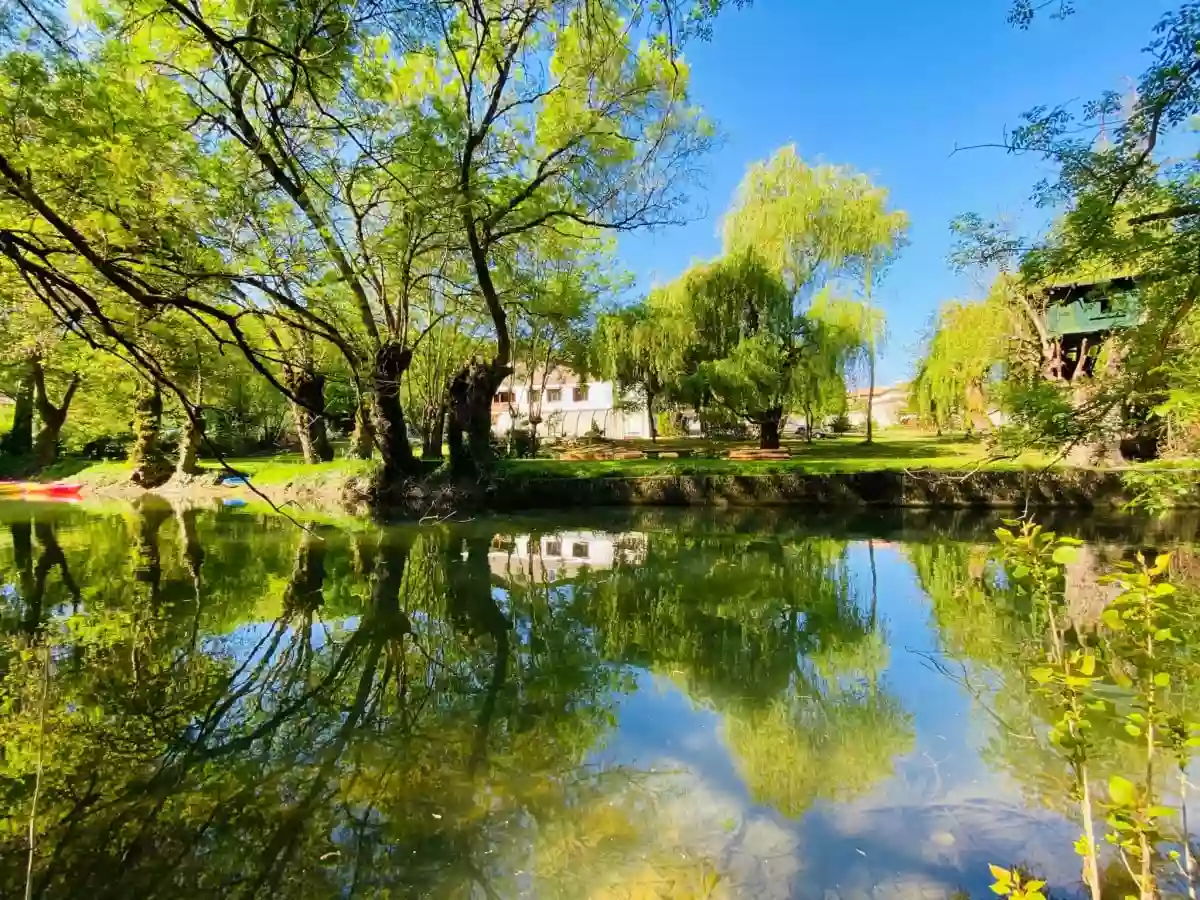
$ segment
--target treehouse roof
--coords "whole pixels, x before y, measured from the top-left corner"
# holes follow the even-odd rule
[[[1121,277],[1108,280],[1057,285],[1047,290],[1046,327],[1051,336],[1060,337],[1069,335],[1106,333],[1131,327],[1137,324],[1141,314],[1141,305],[1135,279],[1131,277]]]

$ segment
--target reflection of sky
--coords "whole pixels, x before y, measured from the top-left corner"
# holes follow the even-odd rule
[[[636,672],[637,690],[617,701],[618,727],[594,761],[655,772],[674,789],[656,811],[663,821],[659,830],[674,835],[680,854],[701,854],[717,861],[731,893],[740,896],[818,898],[949,898],[960,888],[977,897],[988,893],[988,863],[1022,863],[1049,877],[1065,898],[1078,883],[1078,864],[1071,845],[1078,832],[1073,824],[1023,804],[1018,789],[1005,774],[990,771],[977,754],[989,723],[973,712],[967,691],[926,664],[921,654],[938,650],[927,604],[911,567],[898,546],[875,544],[879,617],[888,637],[890,656],[881,684],[912,718],[916,739],[911,753],[896,761],[894,773],[860,797],[846,803],[818,803],[796,821],[752,801],[722,734],[722,715],[692,702],[666,673]],[[869,596],[870,584],[866,544],[854,544],[849,552],[852,580],[861,605]]]
[[[806,900],[947,899],[961,887],[974,897],[989,896],[987,863],[1024,864],[1051,878],[1058,898],[1067,898],[1078,881],[1079,866],[1071,846],[1078,828],[1042,810],[1025,806],[1016,784],[1005,773],[990,770],[978,753],[994,727],[962,687],[930,666],[925,656],[940,649],[928,602],[901,545],[875,542],[879,622],[888,644],[887,664],[878,684],[912,720],[912,751],[894,761],[893,773],[847,803],[818,802],[795,820],[753,798],[725,735],[723,715],[687,696],[687,672],[628,670],[634,690],[614,696],[616,727],[585,762],[602,770],[622,766],[645,774],[655,801],[646,807],[638,844],[613,862],[617,867],[634,866],[638,859],[711,860],[721,875],[725,895],[753,897],[796,897]],[[318,651],[359,628],[359,617],[321,619],[319,613],[306,636],[286,622],[252,622],[202,640],[203,651],[239,667],[232,689],[241,688],[296,638]],[[859,541],[848,548],[847,567],[860,611],[871,601],[868,545]],[[531,622],[503,588],[493,585],[491,595],[515,626],[514,652],[525,652],[534,637]],[[548,588],[547,607],[558,614],[578,600],[574,585],[563,582]],[[417,632],[436,625],[435,619],[418,609],[410,615]],[[275,699],[268,694],[237,703],[229,714],[236,723],[245,702],[260,702],[268,709]],[[496,853],[501,868],[528,851],[525,845],[510,853]],[[0,602],[14,600],[13,586],[0,584]],[[546,819],[570,819],[576,812],[562,808]]]
[[[1004,773],[990,771],[978,755],[991,723],[975,710],[967,691],[929,665],[925,655],[939,650],[928,602],[899,544],[875,543],[879,624],[888,638],[888,663],[879,684],[911,718],[915,734],[912,752],[894,761],[894,773],[851,802],[818,802],[797,820],[753,800],[724,736],[722,714],[689,698],[672,672],[630,671],[636,689],[616,696],[617,727],[587,761],[603,768],[622,766],[652,775],[657,800],[640,854],[648,858],[709,859],[722,874],[725,892],[738,896],[818,898],[948,898],[959,888],[978,896],[987,894],[989,862],[1022,863],[1051,878],[1064,898],[1078,881],[1078,867],[1071,847],[1077,828],[1041,810],[1026,808],[1015,785]],[[205,641],[205,652],[234,659],[245,677],[264,661],[279,623],[251,623]],[[854,595],[863,610],[871,598],[868,546],[860,542],[850,546],[847,562]],[[314,651],[326,644],[326,627],[344,634],[358,627],[357,617],[314,625],[309,638]],[[570,584],[552,589],[551,606],[571,601]],[[506,590],[493,586],[492,595],[506,615],[512,612]],[[513,617],[519,645],[529,640],[529,623]],[[286,624],[276,654],[294,637]]]

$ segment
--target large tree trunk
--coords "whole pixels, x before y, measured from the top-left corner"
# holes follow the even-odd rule
[[[287,373],[288,388],[300,402],[291,401],[294,421],[304,460],[308,465],[333,460],[333,450],[328,438],[325,410],[325,376],[303,368],[294,368]]]
[[[414,474],[420,470],[409,443],[400,395],[400,386],[403,375],[411,363],[412,351],[398,342],[389,341],[382,344],[376,354],[373,376],[374,428],[381,454],[384,484],[390,484],[404,476]]]
[[[361,397],[355,411],[355,426],[352,434],[350,451],[354,458],[367,460],[371,458],[374,448],[375,438],[372,420],[372,410],[373,404],[368,397]]]
[[[41,426],[35,439],[33,451],[35,465],[39,468],[44,468],[54,463],[58,455],[58,444],[62,428],[66,420],[70,404],[80,382],[79,374],[73,375],[64,394],[60,405],[56,407],[49,399],[45,382],[45,372],[39,361],[31,362],[35,388],[35,402]]]
[[[133,427],[135,437],[130,459],[133,465],[132,482],[142,487],[151,488],[161,485],[170,477],[171,467],[160,447],[161,426],[163,407],[161,391],[158,384],[140,384],[135,399]]]
[[[200,446],[203,440],[204,424],[201,413],[197,411],[195,422],[190,418],[186,421],[179,445],[177,458],[176,473],[182,475],[194,475],[199,473],[198,456]]]
[[[511,372],[511,367],[474,360],[455,377],[450,387],[452,428],[451,463],[457,475],[478,477],[490,470],[493,462],[491,443],[491,401],[498,387]],[[457,460],[453,431],[456,427],[458,431]],[[462,440],[464,433],[466,440],[464,447]]]
[[[654,402],[657,394],[648,387],[645,390],[647,402],[648,423],[648,427],[651,440],[656,443],[658,438],[658,430],[655,417]]]
[[[31,454],[33,447],[34,386],[33,362],[27,359],[22,365],[18,386],[14,399],[13,419],[11,429],[0,441],[0,452],[17,456],[25,456]]]
[[[467,243],[479,288],[496,331],[496,353],[490,364],[474,361],[453,381],[460,389],[451,388],[452,415],[457,416],[461,427],[466,433],[469,460],[460,453],[459,470],[464,474],[479,476],[490,469],[492,465],[490,404],[495,392],[506,377],[513,372],[510,334],[507,325],[507,316],[491,275],[488,257],[489,248],[483,240],[472,202],[470,152],[461,168],[460,189],[463,195],[462,218]]]
[[[758,422],[760,433],[760,449],[780,449],[780,421],[781,413],[777,414],[767,413],[769,414]]]
[[[443,456],[442,446],[445,434],[445,424],[447,411],[445,400],[426,416],[424,432],[422,438],[422,459],[441,460]]]

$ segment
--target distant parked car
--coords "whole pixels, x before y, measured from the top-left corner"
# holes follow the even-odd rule
[[[807,426],[801,425],[795,429],[795,436],[801,438],[808,438],[808,431]],[[820,440],[829,436],[824,430],[818,429],[814,429],[811,436]]]

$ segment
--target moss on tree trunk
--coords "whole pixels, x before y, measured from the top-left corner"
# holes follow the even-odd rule
[[[34,394],[34,377],[31,359],[22,363],[17,389],[14,396],[13,418],[11,428],[0,441],[0,451],[14,456],[27,456],[33,451]]]
[[[393,483],[403,476],[415,473],[420,470],[409,443],[400,394],[401,380],[411,361],[412,351],[398,342],[389,341],[380,346],[376,354],[373,377],[374,429],[381,455],[383,480],[385,484]]]
[[[166,482],[171,474],[172,468],[161,448],[160,441],[163,406],[161,391],[157,384],[141,384],[135,397],[133,426],[134,442],[130,458],[133,465],[131,481],[135,484],[148,488],[156,487]]]

